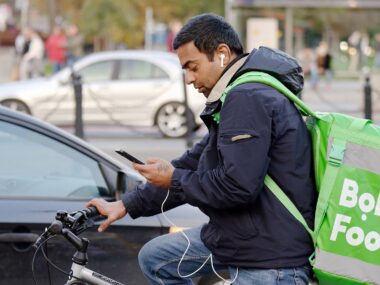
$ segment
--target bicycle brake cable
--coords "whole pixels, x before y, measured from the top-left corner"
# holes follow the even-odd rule
[[[53,235],[48,238],[41,243],[36,250],[33,256],[32,263],[32,275],[35,285],[38,285],[36,280],[35,277],[35,273],[34,269],[35,259],[39,250],[41,249],[43,250],[41,250],[46,261],[57,270],[64,274],[68,276],[71,276],[71,272],[67,272],[60,268],[51,261],[46,255],[42,247],[48,241],[53,238],[57,236],[55,235]]]
[[[43,245],[49,240],[55,236],[51,236],[49,237],[45,240],[39,244],[39,245],[36,249],[33,256],[32,261],[32,274],[33,280],[35,284],[36,285],[37,285],[37,280],[36,282],[34,267],[35,263],[35,259],[37,255],[38,252]]]
[[[41,250],[46,261],[54,268],[64,274],[68,276],[71,276],[72,275],[71,272],[67,272],[62,269],[53,263],[47,256],[43,248]]]

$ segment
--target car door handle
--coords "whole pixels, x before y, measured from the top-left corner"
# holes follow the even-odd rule
[[[4,233],[0,234],[0,242],[5,243],[18,243],[22,242],[29,243],[34,243],[37,239],[39,236],[39,235],[32,233]]]

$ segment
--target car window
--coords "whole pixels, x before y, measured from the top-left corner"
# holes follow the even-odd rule
[[[161,68],[156,65],[146,61],[142,60],[122,60],[120,67],[119,79],[122,80],[152,79],[156,79],[169,78],[168,74]]]
[[[108,81],[112,79],[113,69],[115,61],[104,61],[100,62],[94,63],[83,68],[78,71],[82,78],[82,81],[87,83],[99,81]]]
[[[0,197],[31,197],[72,198],[74,199],[107,196],[110,192],[97,162],[91,158],[76,150],[58,141],[39,133],[20,126],[0,121],[0,155],[1,159],[0,168]]]

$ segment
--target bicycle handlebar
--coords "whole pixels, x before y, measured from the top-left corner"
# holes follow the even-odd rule
[[[45,229],[45,231],[36,241],[33,246],[36,248],[38,248],[46,239],[52,235],[55,235],[61,233],[63,228],[62,222],[56,220],[48,227],[50,228]]]
[[[67,236],[67,232],[71,232],[75,235],[78,235],[93,225],[95,220],[103,219],[103,218],[95,207],[89,207],[69,214],[65,211],[59,210],[56,214],[55,219],[49,227],[45,229],[44,233],[37,239],[33,246],[37,249],[45,240],[54,235],[62,235]]]

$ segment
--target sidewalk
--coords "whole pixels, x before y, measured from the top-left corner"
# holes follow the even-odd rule
[[[302,96],[302,100],[315,111],[336,112],[342,113],[353,116],[364,118],[364,80],[342,80],[336,79],[331,82],[329,86],[326,86],[325,82],[321,81],[318,89],[316,90],[311,89],[309,82],[307,80]],[[380,94],[373,89],[372,96],[372,119],[376,124],[380,125]]]

